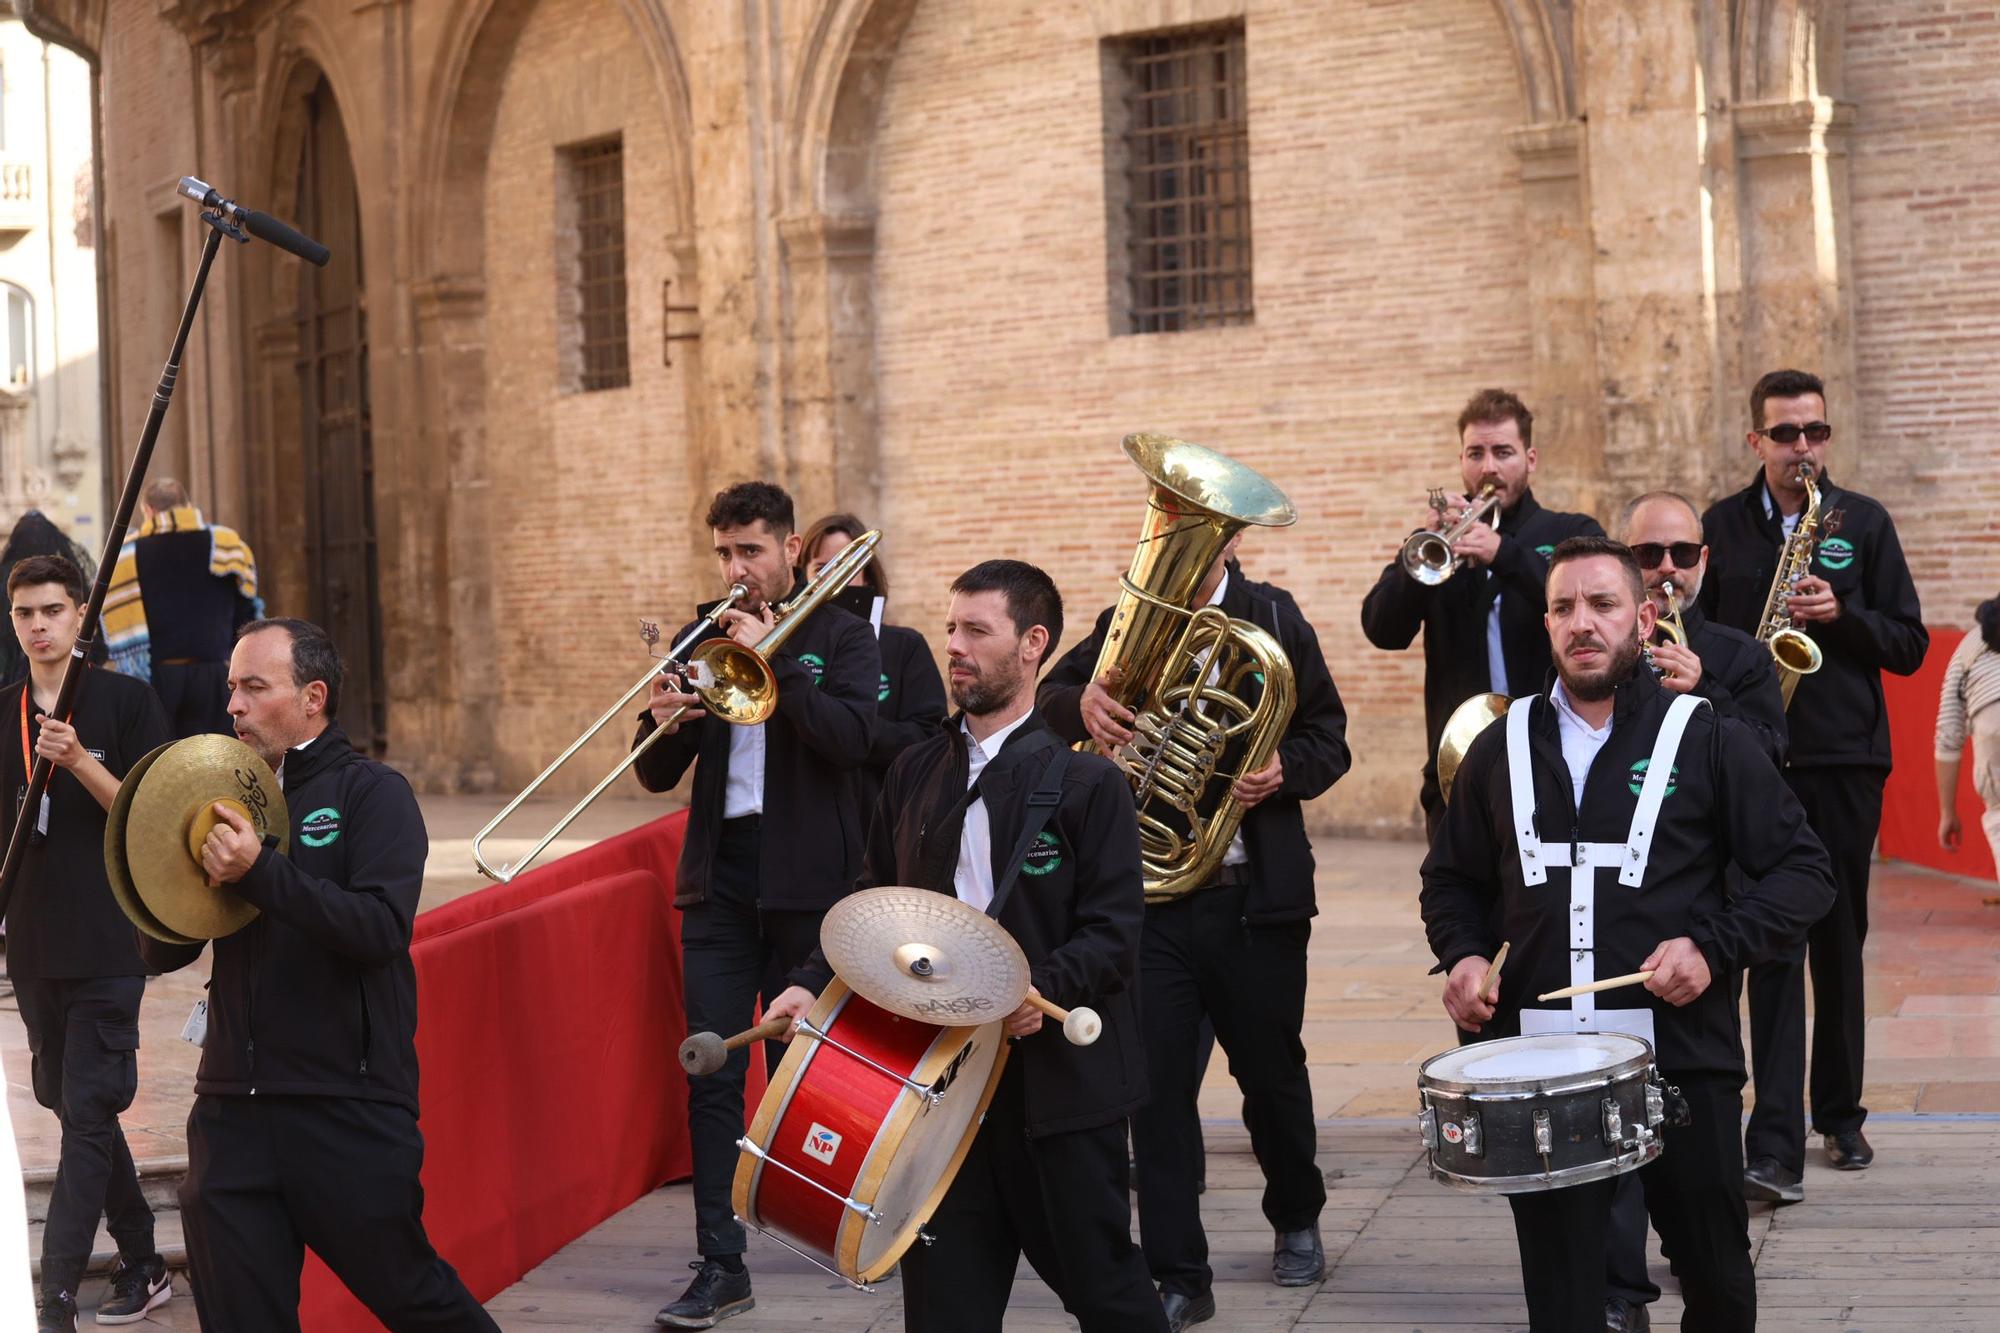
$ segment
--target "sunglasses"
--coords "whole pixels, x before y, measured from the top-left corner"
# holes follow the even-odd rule
[[[1677,542],[1668,544],[1652,543],[1636,543],[1630,548],[1641,566],[1645,568],[1659,567],[1670,554],[1675,567],[1683,569],[1694,568],[1700,561],[1703,544],[1696,542]]]
[[[1831,438],[1834,429],[1828,422],[1815,421],[1802,425],[1787,423],[1757,430],[1756,434],[1762,435],[1780,444],[1789,445],[1797,442],[1802,434],[1809,443],[1823,444]]]

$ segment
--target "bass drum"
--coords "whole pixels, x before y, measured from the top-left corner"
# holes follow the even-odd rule
[[[892,1270],[943,1198],[977,1132],[1005,1064],[1007,1045],[1000,1021],[976,1027],[944,1027],[896,1016],[868,1002],[836,977],[821,995],[774,1074],[744,1138],[733,1187],[733,1209],[746,1224],[774,1236],[858,1286],[876,1281]]]

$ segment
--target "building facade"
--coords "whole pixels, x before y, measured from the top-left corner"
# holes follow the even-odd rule
[[[2000,530],[1985,499],[2000,453],[1989,425],[2000,383],[2000,19],[1953,0],[1076,0],[16,0],[32,26],[98,62],[113,325],[107,342],[115,441],[133,440],[204,229],[172,184],[188,173],[316,233],[337,251],[324,271],[259,245],[220,258],[160,468],[194,476],[209,508],[256,543],[274,608],[328,620],[364,678],[347,720],[432,786],[514,786],[635,675],[638,616],[677,622],[718,583],[699,518],[714,489],[752,475],[789,485],[807,519],[837,505],[882,525],[898,588],[891,617],[935,634],[952,574],[997,553],[1038,560],[1059,578],[1078,625],[1111,599],[1138,528],[1145,487],[1116,446],[1125,431],[1156,428],[1214,445],[1269,474],[1303,518],[1245,545],[1249,571],[1292,588],[1317,626],[1349,707],[1357,769],[1317,811],[1340,828],[1413,829],[1422,740],[1418,653],[1379,654],[1360,637],[1357,608],[1430,488],[1455,478],[1454,415],[1476,387],[1514,386],[1535,406],[1543,502],[1606,514],[1639,489],[1675,485],[1704,500],[1747,481],[1747,387],[1764,369],[1799,364],[1828,378],[1836,478],[1882,497],[1897,516],[1931,619],[1958,623],[2000,579]]]

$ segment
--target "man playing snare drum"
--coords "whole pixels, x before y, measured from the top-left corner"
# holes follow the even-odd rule
[[[1430,945],[1449,976],[1443,1002],[1454,1022],[1485,1037],[1617,1030],[1649,1040],[1670,1093],[1663,1155],[1640,1171],[1649,1212],[1683,1279],[1685,1330],[1752,1329],[1756,1302],[1741,1181],[1742,1048],[1728,986],[1713,984],[1748,961],[1783,953],[1827,909],[1833,894],[1828,857],[1753,733],[1691,694],[1670,694],[1638,664],[1655,622],[1636,561],[1626,546],[1585,536],[1560,543],[1549,561],[1546,617],[1557,677],[1538,695],[1522,699],[1469,747],[1443,824],[1423,867],[1421,905]],[[1546,1192],[1511,1195],[1531,1325],[1540,1333],[1604,1328],[1605,1239],[1614,1181],[1607,1179]],[[1542,1004],[1536,995],[1643,970],[1653,973],[1644,983]],[[1480,997],[1481,980],[1503,938],[1513,946],[1494,997]],[[1733,897],[1725,893],[1723,869],[1733,861],[1743,872]]]

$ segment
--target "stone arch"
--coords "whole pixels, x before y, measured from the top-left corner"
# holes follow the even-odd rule
[[[1846,0],[1735,0],[1737,98],[1739,102],[1796,102],[1819,97],[1838,98],[1842,91]]]

